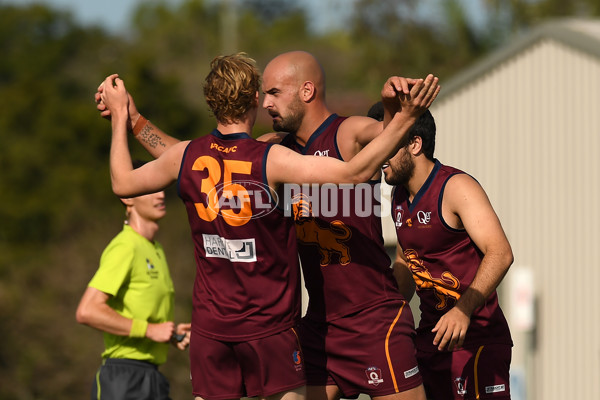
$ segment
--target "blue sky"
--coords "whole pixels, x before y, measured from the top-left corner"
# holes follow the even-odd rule
[[[119,31],[125,29],[133,11],[139,4],[146,0],[0,0],[0,2],[16,4],[29,4],[38,3],[45,4],[53,8],[70,11],[76,20],[83,24],[93,24],[100,25],[112,31]],[[182,0],[167,0],[168,3],[178,4]]]
[[[45,4],[53,8],[70,11],[76,20],[83,24],[95,24],[100,25],[111,31],[115,32],[126,30],[127,24],[133,11],[141,2],[148,2],[153,0],[0,0],[0,3],[25,4],[40,3]],[[350,15],[351,5],[355,0],[297,0],[306,4],[310,16],[314,23],[314,28],[320,30],[327,26],[331,26],[332,22],[338,23],[333,27],[338,27],[344,21],[344,15]],[[421,0],[420,5],[421,9],[420,13],[423,18],[436,18],[436,11],[439,10],[439,5],[445,0]],[[477,21],[481,15],[481,0],[462,0],[472,17]],[[164,0],[168,3],[176,5],[184,0]]]
[[[45,4],[53,8],[70,11],[78,22],[85,24],[98,24],[114,32],[117,31],[125,30],[132,13],[139,4],[143,2],[148,2],[153,0],[0,0],[0,3],[25,4],[40,3]],[[355,0],[301,0],[306,4],[311,16],[317,20],[315,28],[319,29],[327,23],[340,20],[340,13],[350,9],[346,4],[349,5]],[[184,0],[165,0],[166,3],[176,5]],[[335,13],[336,17],[329,19],[328,16]]]

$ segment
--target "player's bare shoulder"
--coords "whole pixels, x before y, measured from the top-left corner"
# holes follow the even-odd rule
[[[359,132],[365,129],[370,129],[377,130],[379,133],[383,127],[383,123],[372,118],[364,116],[348,116],[340,125],[340,130],[347,130],[353,132]]]
[[[372,140],[380,134],[383,129],[383,122],[378,121],[369,117],[363,116],[350,116],[339,125],[338,134],[345,141],[350,141],[355,142],[364,147]]]
[[[383,123],[368,117],[358,116],[352,116],[345,119],[339,126],[337,136],[337,142],[342,156],[345,160],[349,160],[367,145],[376,137],[380,134],[383,129]]]
[[[473,191],[478,192],[483,192],[483,189],[477,180],[470,175],[466,173],[458,173],[449,177],[444,190],[444,196],[452,197],[464,195],[467,195]]]
[[[466,173],[460,173],[451,176],[445,186],[443,196],[443,207],[444,211],[450,211],[456,214],[461,215],[465,213],[473,212],[480,207],[489,205],[489,200],[485,191],[478,181],[470,175]]]

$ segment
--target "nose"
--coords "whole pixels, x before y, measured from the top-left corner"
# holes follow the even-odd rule
[[[272,107],[272,104],[269,98],[269,95],[265,95],[262,103],[262,107],[265,109]]]

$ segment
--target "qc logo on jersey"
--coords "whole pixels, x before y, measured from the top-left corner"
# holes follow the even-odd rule
[[[329,157],[329,149],[325,150],[316,150],[314,154],[316,156],[325,157]]]
[[[455,387],[456,385],[457,394],[463,396],[467,393],[466,386],[466,379],[462,377],[456,377],[454,380]]]
[[[400,205],[399,205],[395,207],[394,214],[394,219],[396,228],[397,228],[401,227],[403,222],[402,222],[404,211],[402,206]]]
[[[427,225],[430,223],[431,219],[431,211],[419,211],[417,214],[417,218],[419,223],[423,225]]]
[[[382,373],[380,368],[374,367],[370,367],[365,370],[365,371],[367,378],[367,382],[372,385],[377,386],[381,383],[383,383]]]

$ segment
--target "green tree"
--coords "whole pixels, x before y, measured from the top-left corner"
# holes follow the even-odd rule
[[[548,18],[559,18],[571,16],[576,17],[591,17],[600,15],[600,3],[596,0],[512,0],[508,1],[496,0],[486,0],[485,3],[487,11],[490,15],[490,19],[493,25],[503,30],[509,34],[513,34],[526,30]]]
[[[108,163],[110,124],[97,116],[92,97],[99,83],[110,73],[120,73],[143,114],[174,136],[187,140],[210,132],[214,126],[203,98],[203,81],[213,56],[233,51],[246,51],[263,67],[273,56],[288,50],[307,50],[318,56],[328,75],[328,99],[333,109],[343,114],[364,113],[379,96],[380,87],[389,75],[420,76],[431,71],[446,79],[504,42],[509,35],[524,30],[549,17],[573,15],[600,15],[598,0],[513,0],[509,1],[485,0],[486,23],[483,27],[474,25],[460,0],[445,0],[435,21],[417,17],[418,1],[376,0],[356,0],[354,16],[344,29],[318,33],[310,30],[306,12],[291,0],[243,0],[224,2],[188,0],[171,7],[164,1],[143,2],[135,13],[127,35],[113,36],[98,28],[78,26],[69,14],[38,5],[10,6],[0,3],[0,133],[5,141],[0,158],[0,317],[4,323],[0,325],[0,399],[69,399],[87,397],[92,377],[99,363],[102,341],[100,333],[76,324],[73,316],[80,296],[96,268],[102,249],[121,228],[122,207],[110,190]],[[169,209],[158,238],[165,247],[177,289],[176,316],[178,321],[190,320],[192,283],[195,269],[185,212],[173,189],[166,192]],[[173,398],[189,397],[190,387],[187,354],[172,351],[164,371],[171,381]],[[271,129],[268,118],[258,119],[255,135]],[[131,145],[135,157],[149,158],[133,139]]]
[[[196,120],[181,100],[178,79],[167,80],[151,71],[144,75],[142,58],[129,57],[132,45],[95,28],[82,28],[73,22],[70,15],[36,5],[21,7],[0,5],[0,108],[0,129],[5,146],[0,155],[0,219],[0,316],[5,322],[0,327],[3,339],[0,351],[0,398],[79,398],[89,389],[89,379],[83,379],[77,371],[83,364],[91,367],[87,376],[91,376],[99,361],[101,336],[97,336],[90,347],[91,331],[78,329],[73,318],[76,304],[98,261],[102,248],[120,227],[121,207],[111,192],[107,164],[110,141],[110,125],[99,118],[92,99],[95,89],[106,75],[113,72],[132,71],[168,98],[155,97],[143,105],[160,111],[165,123],[177,128]],[[81,355],[90,355],[88,349],[93,349],[93,357],[81,364],[75,363]]]

